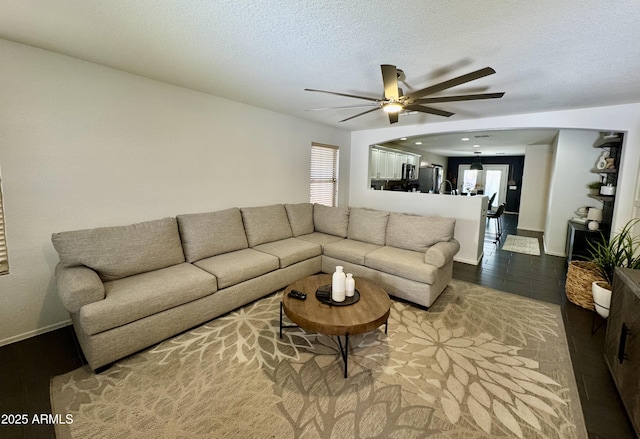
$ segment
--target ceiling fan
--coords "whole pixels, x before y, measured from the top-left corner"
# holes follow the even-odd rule
[[[471,100],[492,99],[501,98],[505,92],[467,95],[424,98],[423,97],[496,73],[494,69],[487,67],[404,95],[402,89],[398,87],[398,80],[404,72],[393,65],[383,64],[381,66],[384,89],[384,98],[378,98],[348,94],[315,89],[305,89],[305,91],[325,93],[335,95],[370,101],[370,104],[343,107],[323,108],[328,109],[351,108],[373,106],[370,109],[340,121],[344,122],[380,109],[388,113],[390,124],[397,123],[399,113],[403,111],[414,111],[448,117],[456,114],[424,105],[426,104]]]

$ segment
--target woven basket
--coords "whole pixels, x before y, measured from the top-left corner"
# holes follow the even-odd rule
[[[592,290],[592,282],[597,281],[603,281],[604,279],[597,269],[595,264],[591,262],[579,261],[573,261],[569,263],[565,288],[566,295],[570,302],[590,310],[595,310],[593,299]]]

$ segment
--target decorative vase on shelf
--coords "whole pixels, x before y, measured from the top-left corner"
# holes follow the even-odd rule
[[[604,150],[601,154],[596,163],[596,169],[598,170],[602,170],[606,169],[607,165],[607,161],[606,160],[609,156],[609,151]]]
[[[611,196],[615,195],[616,189],[617,188],[610,183],[606,185],[601,187],[600,190],[600,194],[602,195]]]
[[[353,276],[351,273],[347,273],[346,276],[346,284],[345,293],[346,297],[353,297],[355,293],[355,279],[354,281]]]
[[[332,277],[332,300],[336,302],[343,302],[345,299],[346,281],[346,277],[342,266],[336,266],[336,270]]]

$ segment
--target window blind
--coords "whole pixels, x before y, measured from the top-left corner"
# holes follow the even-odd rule
[[[338,169],[338,155],[339,149],[335,146],[312,143],[311,151],[310,188],[310,202],[321,204],[333,207],[337,205]]]
[[[0,274],[7,273],[9,269],[8,262],[8,254],[7,250],[5,233],[4,220],[4,215],[2,199],[2,195],[1,186],[0,187]]]

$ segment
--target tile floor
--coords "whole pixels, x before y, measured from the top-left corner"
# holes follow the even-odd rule
[[[504,235],[498,244],[493,244],[494,234],[493,223],[488,228],[484,248],[484,256],[480,265],[475,266],[459,263],[454,263],[454,278],[560,305],[562,309],[569,346],[588,432],[591,439],[631,439],[635,437],[603,358],[604,327],[591,336],[592,313],[567,301],[564,292],[566,269],[566,259],[547,255],[532,256],[502,251],[500,247],[507,234],[518,234],[540,238],[541,233],[517,231],[517,215],[504,215]],[[82,365],[84,361],[71,326],[0,348],[0,414],[28,414],[51,413],[48,389],[50,377],[70,371]],[[55,438],[53,427],[28,424],[20,426],[0,425],[0,437],[9,439],[18,438]]]

